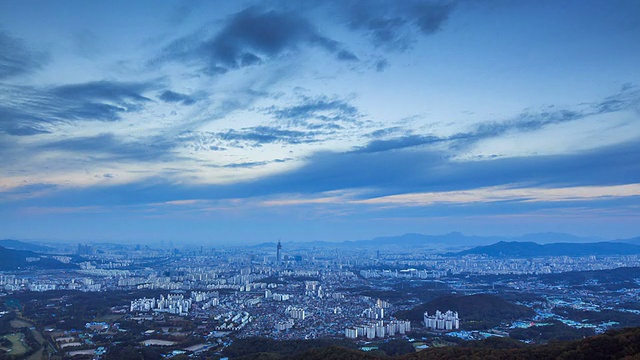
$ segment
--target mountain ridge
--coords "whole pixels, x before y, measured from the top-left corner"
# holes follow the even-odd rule
[[[449,253],[450,256],[479,255],[485,255],[491,257],[525,257],[548,256],[579,256],[602,255],[625,255],[640,254],[640,245],[636,245],[622,242],[615,242],[611,241],[607,242],[583,243],[560,243],[540,244],[533,242],[500,241],[494,244],[483,246],[479,246],[466,250],[455,253]]]
[[[59,269],[76,268],[78,265],[63,263],[46,255],[44,255],[26,250],[16,250],[10,249],[0,246],[0,270],[15,270],[31,268],[46,269]]]
[[[307,247],[311,246],[320,247],[349,247],[353,248],[405,246],[463,247],[470,247],[486,245],[490,245],[502,241],[534,242],[546,244],[559,242],[568,243],[583,243],[602,242],[603,238],[593,237],[583,237],[564,233],[548,232],[532,233],[516,236],[489,236],[465,235],[460,232],[451,232],[438,235],[431,235],[416,233],[406,233],[401,235],[391,236],[382,236],[364,240],[348,240],[340,242],[319,241],[305,242],[294,242],[296,241],[283,242],[283,246],[289,245],[299,247]],[[264,247],[275,246],[275,242],[266,242],[254,245],[252,247]],[[623,242],[626,240],[610,240]]]
[[[53,251],[54,248],[47,246],[42,245],[24,241],[9,239],[2,239],[0,242],[0,246],[8,249],[19,250],[24,250],[38,252],[46,252]]]

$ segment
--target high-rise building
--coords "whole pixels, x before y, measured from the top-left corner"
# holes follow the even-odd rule
[[[424,319],[425,327],[432,330],[446,330],[446,331],[459,329],[460,321],[458,316],[458,312],[456,312],[449,310],[443,313],[438,310],[434,315],[429,316],[427,312],[424,313]]]
[[[282,246],[280,241],[279,239],[277,246],[277,264],[280,264],[282,260],[281,253]]]
[[[348,328],[346,329],[345,330],[345,336],[348,338],[352,339],[356,339],[358,334],[356,329],[352,329]]]
[[[304,320],[305,319],[307,315],[305,310],[301,308],[294,307],[288,306],[285,312],[289,316],[294,319]]]

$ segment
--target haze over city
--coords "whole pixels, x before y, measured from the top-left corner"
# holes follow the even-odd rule
[[[29,240],[141,242],[166,241],[208,244],[252,244],[267,241],[355,240],[411,232],[438,234],[454,231],[480,235],[513,235],[550,231],[612,239],[640,236],[640,45],[640,2],[634,1],[436,1],[286,1],[268,2],[174,1],[96,2],[4,1],[0,3],[0,237]]]

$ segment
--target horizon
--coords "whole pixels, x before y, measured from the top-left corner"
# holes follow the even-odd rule
[[[616,240],[640,235],[640,56],[639,1],[537,1],[480,3],[465,1],[311,1],[225,2],[219,1],[53,2],[32,0],[0,4],[0,238],[29,241],[114,242],[253,245],[277,239],[300,242],[341,242],[410,233],[425,234],[465,233],[480,236],[514,236],[549,232]]]
[[[278,239],[267,239],[263,241],[250,241],[240,244],[229,242],[208,242],[208,243],[188,241],[166,240],[135,241],[131,240],[87,240],[69,241],[65,239],[28,239],[0,238],[0,241],[14,241],[33,244],[48,245],[83,245],[87,244],[104,245],[109,244],[113,245],[148,246],[156,246],[170,248],[188,248],[205,246],[212,248],[218,247],[223,248],[232,248],[246,246],[254,247],[269,244],[276,245],[279,241],[283,244],[301,245],[317,243],[331,244],[364,243],[382,239],[400,238],[415,235],[435,238],[453,235],[459,235],[466,238],[476,237],[489,239],[493,238],[497,241],[520,242],[532,242],[540,244],[567,243],[583,244],[597,242],[611,242],[629,240],[640,238],[640,236],[635,236],[624,238],[606,238],[591,236],[582,236],[566,233],[551,232],[525,233],[517,235],[498,235],[494,234],[488,235],[467,234],[456,231],[436,234],[414,233],[407,233],[374,237],[365,239],[355,239],[331,241],[318,239],[314,240]],[[540,237],[544,236],[571,237],[576,241],[549,240],[521,239],[523,238]],[[434,242],[435,246],[443,244]],[[467,245],[472,247],[484,245]]]

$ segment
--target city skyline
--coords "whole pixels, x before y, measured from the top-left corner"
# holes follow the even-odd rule
[[[407,233],[439,234],[454,231],[480,235],[514,235],[551,231],[612,239],[640,236],[640,89],[639,2],[630,1],[579,1],[473,2],[469,1],[177,2],[0,1],[0,238],[70,241],[166,241],[211,244],[250,244],[268,241],[356,240]]]

